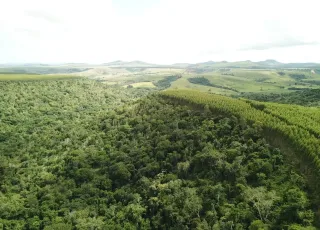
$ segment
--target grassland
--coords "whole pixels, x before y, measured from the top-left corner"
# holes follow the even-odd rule
[[[49,75],[31,74],[22,74],[0,73],[0,81],[21,81],[40,80],[50,80],[69,79],[75,79],[80,77],[68,75]]]
[[[234,95],[251,92],[268,93],[280,93],[291,92],[295,89],[313,88],[319,88],[320,84],[320,75],[317,73],[311,73],[310,70],[281,70],[285,75],[280,75],[278,70],[263,70],[241,69],[232,69],[225,71],[218,70],[204,73],[184,73],[180,79],[172,83],[171,88],[174,89],[196,89],[202,91],[211,92],[226,95]],[[197,84],[193,84],[187,80],[196,77],[203,77],[208,78],[209,82],[220,87],[214,87]],[[293,74],[303,74],[306,78],[299,80],[295,79],[289,76]],[[220,88],[222,87],[235,89],[238,93],[232,90],[222,89]]]
[[[237,68],[231,69],[220,69],[210,70],[209,72],[186,69],[162,68],[143,68],[138,71],[134,71],[130,73],[124,68],[122,74],[119,68],[117,75],[111,75],[106,78],[100,78],[104,81],[111,84],[115,82],[119,85],[126,86],[131,85],[135,87],[152,87],[169,76],[178,75],[182,77],[170,82],[170,89],[194,89],[202,91],[231,96],[238,96],[244,93],[261,93],[265,94],[274,93],[288,93],[303,89],[313,89],[320,88],[320,73],[309,69],[305,69],[301,70],[297,69],[244,69]],[[198,77],[206,79],[211,83],[207,85],[197,84],[190,82],[190,78],[198,78]],[[294,76],[302,76],[301,80]]]
[[[140,82],[136,83],[130,84],[132,87],[137,88],[155,88],[156,86],[151,82]],[[128,86],[127,84],[126,86]]]

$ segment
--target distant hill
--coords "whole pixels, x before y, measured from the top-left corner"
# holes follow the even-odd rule
[[[267,66],[278,66],[282,64],[282,63],[279,62],[275,60],[271,59],[268,59],[264,61],[256,62],[260,65]]]
[[[268,60],[256,62],[253,62],[249,60],[245,61],[231,62],[223,61],[219,62],[215,62],[211,61],[194,64],[189,65],[188,67],[191,68],[205,68],[209,69],[216,68],[240,68],[257,69],[261,69],[280,68],[278,69],[285,68],[320,68],[320,64],[318,63],[282,63],[272,59],[268,59]]]
[[[206,62],[202,62],[194,64],[184,63],[177,63],[170,65],[164,65],[149,63],[137,60],[128,62],[119,60],[111,62],[99,64],[77,63],[59,63],[54,64],[38,63],[0,64],[0,68],[23,68],[27,72],[34,72],[38,73],[49,72],[42,69],[45,68],[49,69],[54,68],[74,69],[101,68],[105,67],[112,68],[180,68],[178,69],[184,68],[198,72],[202,72],[209,71],[213,69],[233,68],[256,69],[293,69],[297,68],[301,69],[305,68],[312,69],[320,69],[320,63],[282,63],[272,59],[266,59],[268,60],[255,62],[249,60],[233,62],[223,61],[216,62],[211,60]]]
[[[177,63],[170,65],[173,67],[184,68],[186,68],[191,65],[188,63]]]
[[[158,66],[160,65],[148,63],[140,61],[135,61],[127,62],[119,60],[116,61],[107,63],[104,63],[100,65],[111,67],[153,67]]]
[[[190,65],[189,68],[247,68],[260,67],[258,63],[255,63],[248,60],[248,61],[231,62],[223,61],[219,62],[215,62],[211,61],[194,64]]]
[[[318,63],[289,63],[287,64],[283,64],[284,66],[284,68],[320,68],[320,64]]]

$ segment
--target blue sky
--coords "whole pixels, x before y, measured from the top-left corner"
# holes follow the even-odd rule
[[[320,62],[320,34],[318,28],[318,14],[319,4],[317,0],[292,1],[266,0],[223,0],[125,0],[46,0],[5,0],[1,2],[0,13],[0,63],[30,63],[35,62],[50,63],[75,62],[102,63],[117,60],[131,61],[136,60],[164,64],[183,62],[193,63],[211,60],[216,61],[229,60],[227,61],[276,59],[283,62]]]

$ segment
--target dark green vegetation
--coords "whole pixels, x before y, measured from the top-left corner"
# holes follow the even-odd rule
[[[223,89],[230,90],[235,92],[239,92],[235,89],[224,86],[214,84],[210,82],[207,78],[203,77],[195,77],[193,78],[188,78],[188,81],[193,84],[197,84],[201,85],[214,87]],[[229,76],[233,76],[235,75],[231,75]],[[225,75],[227,74],[222,74]]]
[[[316,108],[272,103],[265,103],[247,100],[240,100],[218,95],[212,95],[190,90],[170,90],[161,94],[165,96],[197,105],[210,108],[220,113],[240,117],[251,122],[258,123],[272,138],[276,135],[280,135],[284,142],[288,142],[298,152],[301,157],[308,159],[313,165],[316,170],[320,170],[320,141],[318,138],[320,134],[320,109]]]
[[[301,80],[308,78],[303,74],[300,74],[292,73],[288,75],[290,76],[290,77],[298,81]]]
[[[312,85],[315,85],[319,86],[320,84],[320,80],[306,80],[303,82],[308,83]]]
[[[288,155],[268,144],[264,136],[265,126],[277,119],[279,132],[288,139],[299,152],[309,154],[314,146],[312,136],[320,131],[308,118],[319,112],[296,107],[291,110],[283,105],[243,101],[191,91],[169,91],[160,95],[150,95],[141,99],[137,99],[148,94],[149,90],[143,89],[112,87],[99,82],[86,80],[60,80],[55,81],[1,82],[0,91],[0,229],[177,229],[315,229],[317,202],[307,176],[300,173]],[[303,114],[304,119],[288,118],[297,110]],[[284,132],[288,127],[292,127],[292,135]],[[305,160],[316,159],[311,153]],[[300,138],[305,135],[304,139],[294,141],[293,137]],[[312,149],[306,149],[304,142]],[[265,114],[258,120],[257,115]]]
[[[213,86],[213,85],[207,78],[203,77],[196,77],[192,78],[188,78],[188,80],[190,83],[202,85],[209,86]]]
[[[255,93],[249,93],[241,94],[241,97],[247,98],[249,99],[268,102],[273,102],[289,104],[296,104],[306,106],[320,106],[320,89],[305,89],[305,90],[289,93],[284,93],[280,94],[274,93],[267,94]]]
[[[175,75],[166,77],[165,78],[154,83],[154,85],[160,89],[165,89],[170,87],[172,82],[176,81],[177,79],[181,78],[181,75]]]

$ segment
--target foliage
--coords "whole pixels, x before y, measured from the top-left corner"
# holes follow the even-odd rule
[[[174,75],[166,77],[165,78],[158,81],[154,83],[155,86],[161,89],[165,89],[170,87],[172,82],[176,81],[177,79],[181,78],[181,75]]]
[[[288,87],[288,90],[296,90],[294,91],[300,90],[304,90],[307,88],[301,87]]]
[[[280,135],[285,141],[291,144],[294,148],[302,157],[307,159],[313,165],[316,170],[320,170],[320,141],[318,137],[320,133],[319,119],[320,111],[319,109],[271,103],[264,103],[246,100],[240,100],[218,95],[214,95],[188,90],[169,90],[162,93],[165,97],[172,98],[176,100],[183,101],[202,107],[206,106],[220,114],[234,115],[242,118],[246,120],[260,125],[265,131],[270,133],[271,136]]]
[[[214,87],[224,89],[230,90],[235,92],[239,92],[238,90],[228,87],[215,84],[211,83],[207,78],[203,77],[195,77],[193,78],[188,78],[188,81],[193,84],[197,84],[201,85]]]
[[[208,86],[213,86],[207,78],[203,77],[195,77],[193,78],[188,78],[188,80],[190,83],[203,85]]]
[[[290,73],[289,76],[294,79],[300,81],[298,80],[302,80],[306,78],[307,78],[304,74]]]
[[[289,93],[284,93],[280,94],[274,93],[267,94],[255,93],[251,93],[241,94],[241,97],[247,98],[253,100],[263,101],[266,102],[273,102],[289,104],[295,104],[307,106],[320,106],[320,89],[303,89],[305,90]]]
[[[280,198],[276,195],[275,191],[266,191],[266,188],[264,187],[250,188],[250,187],[245,190],[245,199],[248,201],[253,203],[254,208],[258,211],[259,215],[261,221],[268,221],[268,218],[271,212],[275,202]]]
[[[249,102],[219,96],[216,100],[215,112],[211,103],[197,107],[185,106],[181,97],[190,97],[197,101],[202,95],[184,91],[166,92],[166,96],[152,95],[138,99],[149,94],[149,90],[108,86],[98,82],[86,80],[6,82],[0,86],[0,153],[0,226],[4,229],[268,229],[303,228],[311,230],[315,223],[315,214],[309,196],[305,179],[294,171],[291,165],[286,162],[281,151],[269,145],[263,137],[260,126],[251,124],[247,115],[243,118],[224,114],[232,109],[239,114],[238,106],[247,106],[248,112],[257,110],[259,114],[264,114],[261,110],[253,109]],[[229,108],[218,107],[227,102]],[[212,94],[206,102],[212,101]]]

